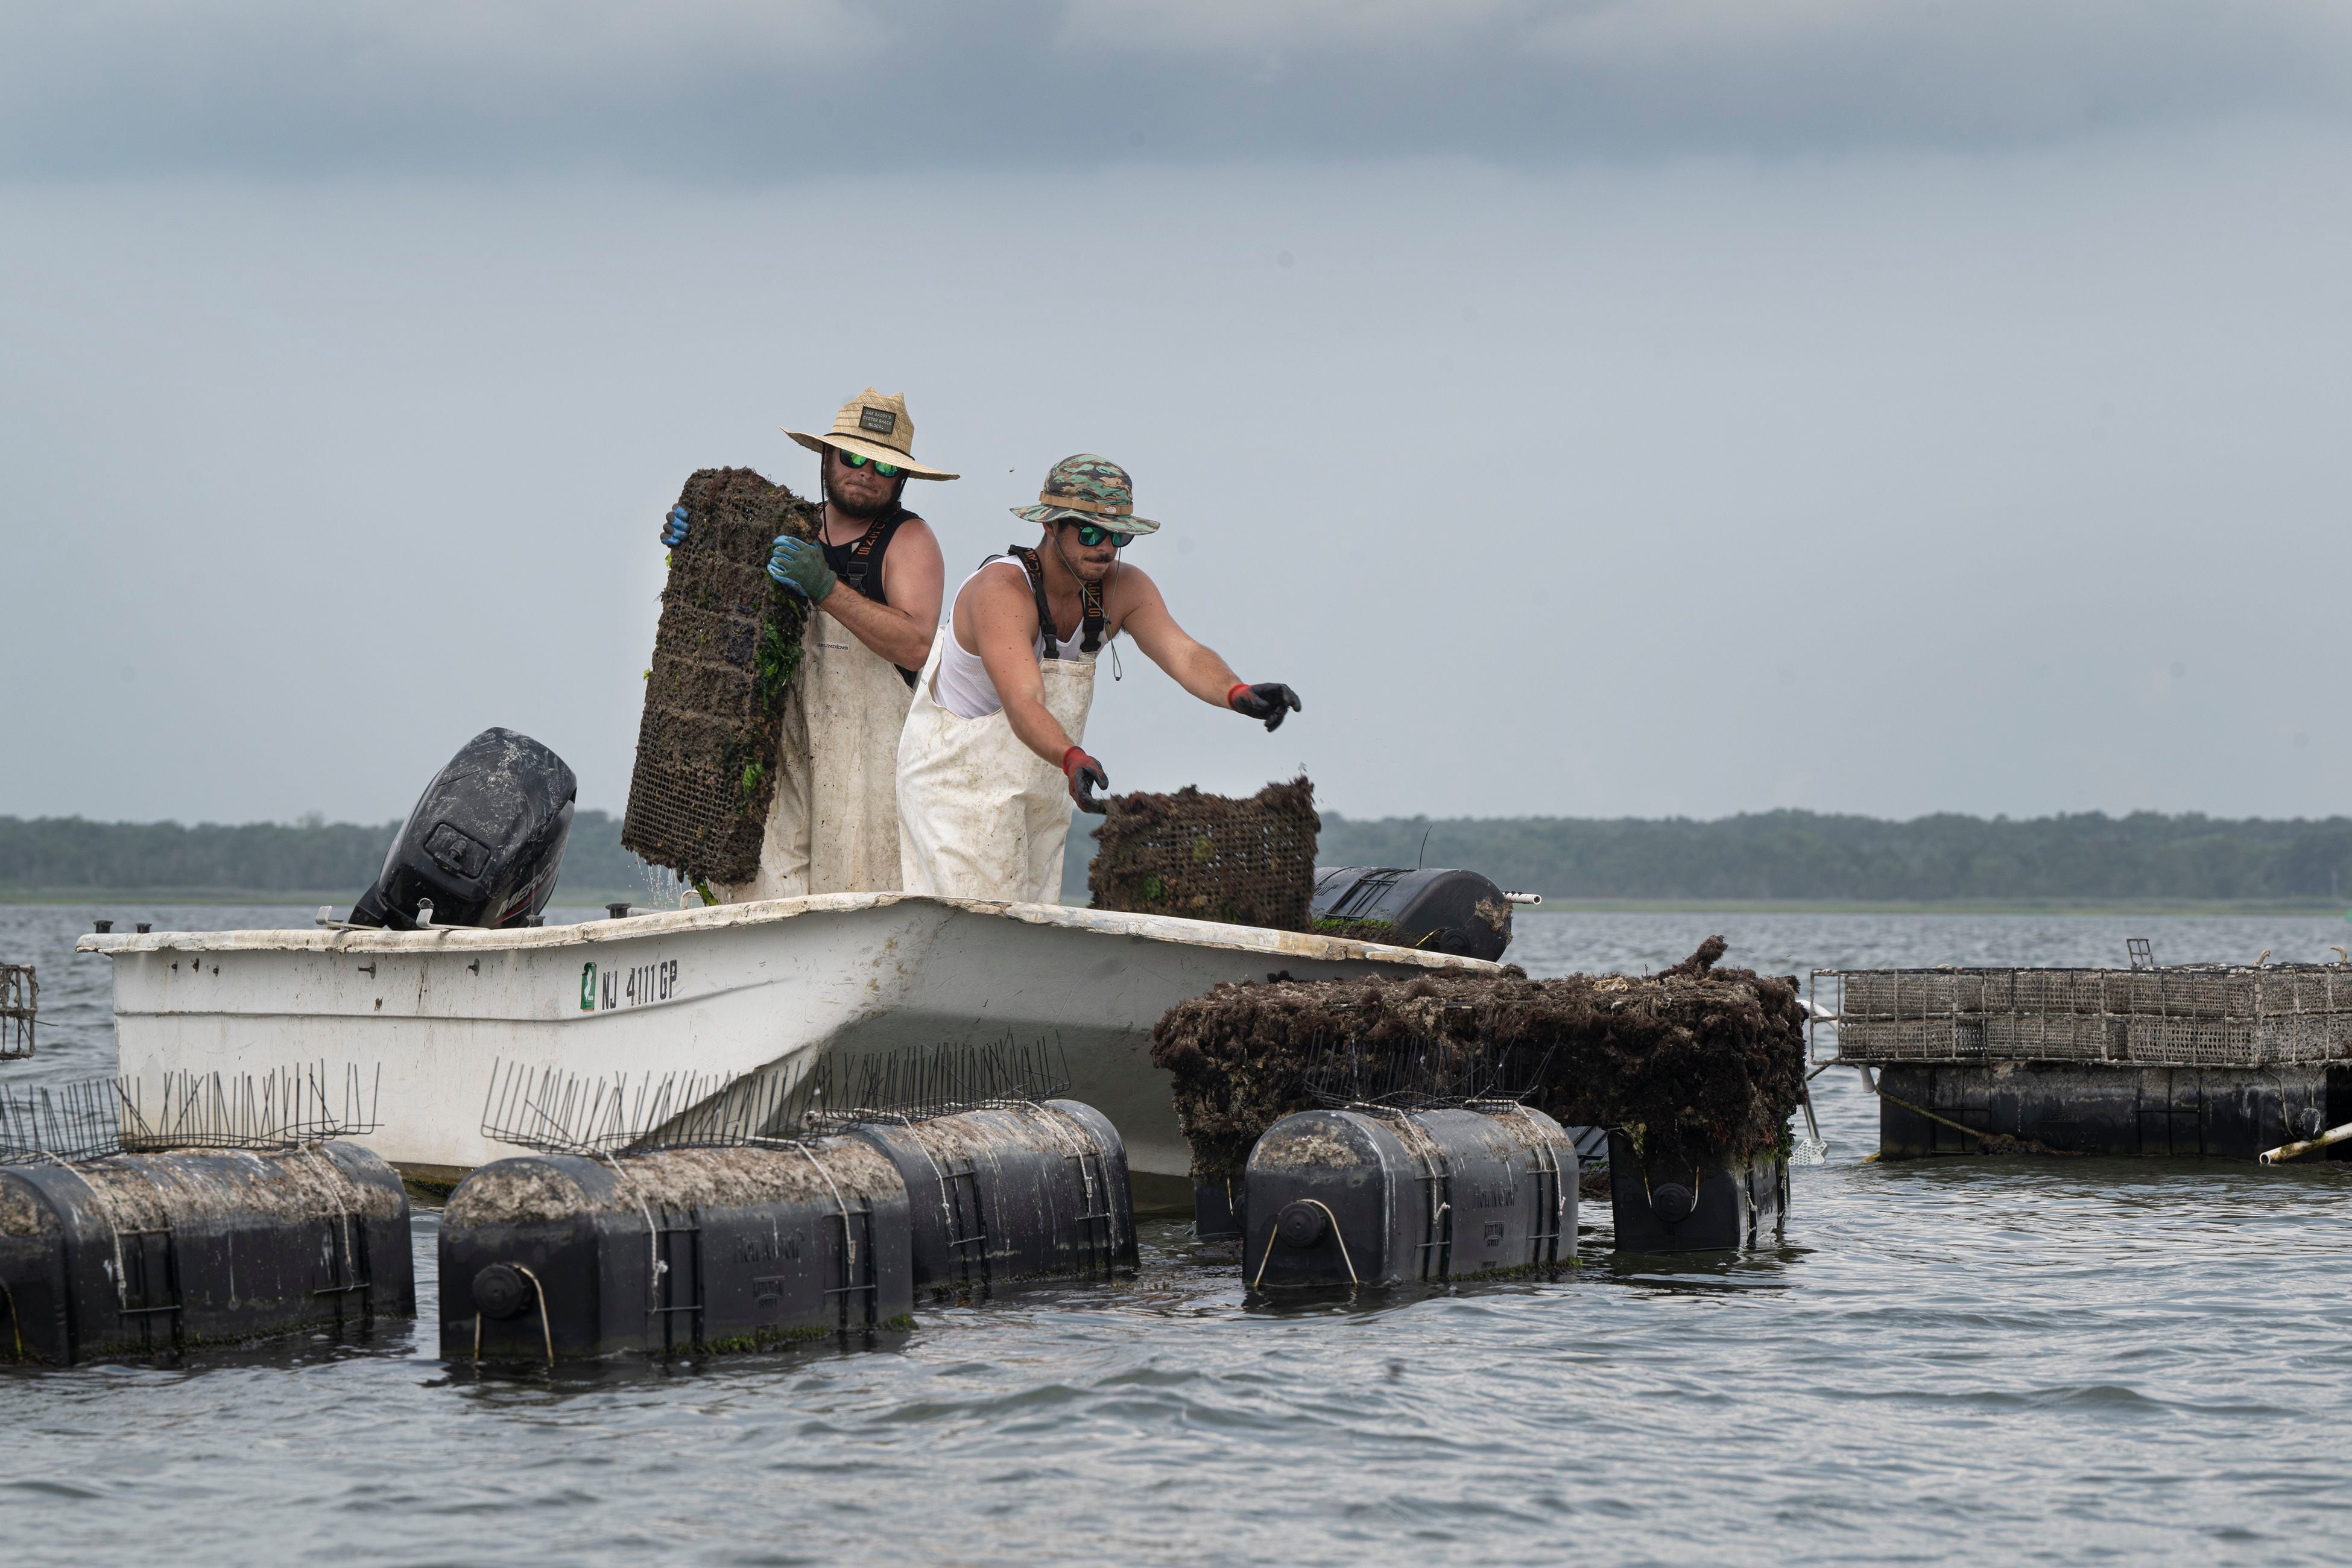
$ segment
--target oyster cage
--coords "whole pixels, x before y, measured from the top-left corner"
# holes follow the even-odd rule
[[[2178,1067],[2249,1068],[2352,1060],[2352,967],[2345,964],[2157,965],[2148,962],[2131,968],[1956,968],[1812,971],[1813,1043],[1824,1026],[1835,1029],[1835,1060],[1852,1063],[2040,1061]]]

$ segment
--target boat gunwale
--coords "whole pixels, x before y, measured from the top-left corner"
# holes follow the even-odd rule
[[[1498,973],[1503,963],[1386,943],[1159,915],[1101,910],[1069,906],[967,900],[902,892],[829,894],[645,913],[569,924],[499,930],[451,926],[408,932],[375,928],[85,933],[74,950],[110,958],[127,952],[382,952],[428,954],[438,952],[524,951],[592,945],[641,938],[772,924],[811,914],[852,913],[917,904],[1108,937],[1121,937],[1324,962],[1377,962],[1426,969]]]

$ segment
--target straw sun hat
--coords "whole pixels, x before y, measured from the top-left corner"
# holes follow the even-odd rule
[[[903,396],[880,394],[870,386],[842,406],[829,432],[821,435],[785,429],[784,433],[799,445],[821,455],[829,447],[902,468],[910,478],[935,480],[953,480],[960,476],[917,462],[911,457],[912,423]]]
[[[1037,523],[1054,523],[1064,520],[1096,523],[1123,533],[1140,535],[1155,532],[1160,525],[1158,521],[1135,516],[1131,478],[1122,467],[1095,454],[1077,454],[1059,461],[1049,472],[1037,505],[1010,509],[1014,516]]]

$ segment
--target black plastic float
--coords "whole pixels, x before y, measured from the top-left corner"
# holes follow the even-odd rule
[[[0,1166],[0,1355],[58,1364],[155,1353],[330,1326],[339,1331],[415,1314],[409,1206],[396,1171],[355,1143],[327,1142],[274,1151],[225,1150],[131,1154]]]
[[[449,1196],[438,1241],[441,1354],[450,1361],[538,1362],[752,1349],[830,1334],[907,1324],[913,1302],[907,1187],[894,1166],[864,1140],[833,1135],[775,1147],[667,1149],[606,1156],[544,1152],[499,1161],[473,1172]]]
[[[1553,1118],[1520,1104],[1504,1103],[1474,1107],[1412,1110],[1369,1106],[1298,1112],[1278,1121],[1258,1140],[1244,1173],[1244,1277],[1252,1289],[1464,1279],[1553,1268],[1575,1259],[1578,1163],[1572,1138]]]
[[[1771,1150],[1743,1162],[1644,1160],[1622,1130],[1609,1133],[1609,1159],[1614,1243],[1619,1252],[1651,1253],[1745,1249],[1774,1245],[1785,1222],[1789,1199],[1788,1162]]]

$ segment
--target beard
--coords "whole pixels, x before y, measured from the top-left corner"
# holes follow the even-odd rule
[[[861,521],[871,521],[897,505],[903,487],[903,480],[889,490],[881,500],[871,502],[860,502],[838,493],[828,476],[824,482],[825,500],[843,516]]]

